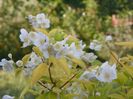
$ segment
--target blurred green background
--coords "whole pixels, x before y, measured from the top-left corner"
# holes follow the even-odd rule
[[[19,37],[20,31],[19,33],[20,28],[25,28],[30,31],[32,27],[29,24],[27,20],[27,16],[31,14],[35,15],[38,13],[46,13],[49,18],[50,18],[51,22],[51,28],[59,28],[63,29],[66,33],[73,34],[74,34],[81,39],[87,44],[89,44],[92,39],[97,39],[101,40],[104,36],[102,35],[106,35],[111,34],[114,38],[115,41],[128,41],[133,40],[133,0],[0,0],[0,59],[4,57],[7,57],[8,53],[12,53],[14,58],[14,59],[18,59],[22,57],[26,53],[30,52],[30,48],[23,49],[21,48],[22,44],[20,42]],[[119,20],[119,24],[115,25],[114,25],[117,20]],[[116,16],[113,20],[112,15]],[[119,47],[117,50],[119,51]]]

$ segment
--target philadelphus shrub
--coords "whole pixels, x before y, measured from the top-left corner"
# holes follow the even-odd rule
[[[0,63],[3,69],[3,72],[12,76],[16,79],[21,79],[20,85],[22,86],[21,91],[19,95],[11,94],[13,93],[3,95],[2,99],[26,99],[26,94],[30,92],[36,99],[84,99],[100,97],[102,99],[113,93],[109,91],[118,84],[114,81],[117,79],[117,73],[116,66],[115,62],[111,63],[107,61],[102,63],[98,60],[98,56],[93,53],[95,51],[100,51],[102,48],[102,43],[96,40],[92,41],[89,46],[94,51],[88,53],[83,50],[87,46],[80,40],[72,35],[68,35],[62,31],[57,29],[53,29],[49,31],[45,29],[50,28],[50,21],[45,14],[41,13],[35,16],[29,15],[28,19],[34,30],[29,32],[25,28],[20,29],[20,39],[23,44],[22,48],[30,46],[33,48],[32,52],[24,56],[21,60],[13,61],[11,53],[8,56],[10,60],[2,59]],[[111,37],[107,37],[106,41],[111,39]],[[18,80],[17,84],[19,87],[19,80]]]

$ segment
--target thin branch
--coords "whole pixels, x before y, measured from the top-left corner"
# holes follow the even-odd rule
[[[69,80],[68,78],[68,82],[67,80],[60,88],[61,89],[71,81],[78,73],[74,74]]]
[[[124,67],[122,63],[116,58],[114,54],[110,51],[111,54],[115,59],[121,66],[122,67]]]
[[[51,82],[51,83],[55,84],[55,82],[53,80],[51,72],[51,67],[53,64],[54,63],[50,63],[48,70]]]
[[[42,62],[45,63],[44,59],[45,58],[41,57]]]
[[[123,65],[118,59],[112,52],[112,50],[108,44],[107,42],[106,44],[107,46],[110,51],[110,53],[114,58],[117,62],[118,63],[122,66],[120,67],[125,67]]]
[[[45,85],[42,81],[38,81],[39,84],[50,91],[52,90],[47,87]]]

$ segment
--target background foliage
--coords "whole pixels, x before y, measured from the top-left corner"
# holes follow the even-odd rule
[[[25,50],[21,49],[21,45],[18,38],[20,28],[23,27],[28,29],[30,27],[25,19],[29,14],[33,14],[34,15],[37,13],[42,12],[47,13],[47,15],[50,19],[52,23],[51,24],[52,28],[57,27],[57,25],[59,29],[63,29],[66,33],[74,34],[76,35],[86,43],[89,44],[90,40],[95,39],[103,39],[103,34],[112,34],[116,41],[129,40],[131,40],[133,36],[132,33],[132,27],[123,25],[116,28],[113,27],[111,21],[111,15],[113,14],[117,14],[119,18],[124,18],[131,19],[132,22],[133,10],[133,1],[131,0],[101,0],[48,0],[1,0],[0,3],[0,33],[0,58],[5,57],[6,57],[9,52],[13,53],[14,58],[19,59],[17,58],[21,58],[24,54],[29,52],[30,48],[25,49]]]

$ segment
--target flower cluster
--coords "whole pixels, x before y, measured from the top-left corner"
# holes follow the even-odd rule
[[[39,13],[41,14],[37,14],[36,16],[29,15],[28,17],[29,21],[33,27],[38,28],[49,28],[50,27],[50,23],[49,19],[47,19],[45,14],[43,13]]]
[[[95,68],[91,68],[95,62],[96,61],[98,61],[98,56],[96,55],[92,52],[86,52],[84,49],[86,46],[83,42],[72,35],[66,35],[64,32],[62,37],[61,33],[58,37],[59,39],[57,40],[56,34],[60,34],[57,32],[54,33],[54,38],[52,32],[46,33],[48,32],[44,30],[45,27],[45,29],[50,27],[50,23],[49,19],[46,18],[45,14],[42,13],[35,16],[30,15],[28,18],[30,22],[34,28],[34,31],[29,32],[25,29],[23,27],[20,31],[20,39],[23,44],[22,48],[29,47],[27,46],[32,46],[33,51],[25,56],[24,56],[22,60],[19,60],[15,62],[12,59],[12,55],[10,54],[8,55],[10,59],[11,60],[2,59],[0,63],[0,64],[3,68],[3,71],[7,72],[11,72],[15,71],[16,68],[21,68],[24,75],[29,76],[31,77],[32,83],[36,81],[40,80],[41,77],[44,76],[44,78],[49,78],[51,82],[48,81],[47,83],[43,84],[40,81],[39,83],[49,90],[53,90],[54,87],[59,87],[59,89],[62,89],[69,81],[70,80],[77,75],[77,72],[82,72],[78,79],[79,80],[89,80],[93,79],[97,80],[101,82],[111,82],[115,79],[117,78],[116,67],[115,63],[112,67],[108,62],[103,63],[103,65],[100,61],[100,64]],[[99,41],[95,40],[93,40],[90,44],[89,48],[95,51],[100,51],[102,47],[102,45]],[[66,89],[67,93],[70,93],[75,85],[73,83],[71,87],[71,85]],[[69,79],[66,83],[62,85],[61,85],[64,80],[61,79]],[[79,90],[78,94],[82,92],[83,93],[85,92],[79,87],[80,92]],[[111,37],[107,37],[106,40],[111,40]],[[76,73],[71,79],[71,75],[75,73],[76,71]],[[10,97],[8,96],[4,96],[4,98],[2,99],[6,99],[5,97]],[[57,82],[61,82],[58,85]],[[77,87],[77,85],[76,81],[76,85]],[[12,96],[11,99],[13,99]]]

